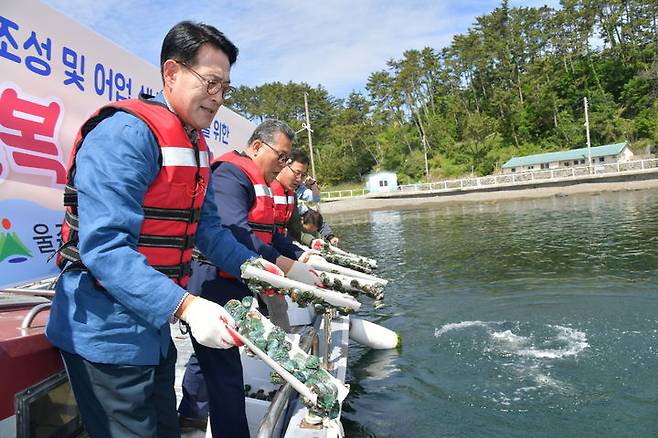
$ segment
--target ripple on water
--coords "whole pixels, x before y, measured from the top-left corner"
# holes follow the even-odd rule
[[[468,404],[507,410],[523,411],[536,403],[543,405],[552,401],[557,404],[566,397],[570,398],[577,393],[577,386],[567,377],[562,377],[555,367],[561,363],[572,362],[590,347],[585,332],[561,325],[522,323],[518,321],[462,321],[455,323],[450,323],[434,329],[434,336],[438,339],[446,339],[448,347],[458,349],[458,355],[464,360],[477,363],[478,374],[471,377],[474,379],[468,394],[463,394]],[[471,342],[462,342],[467,339]]]

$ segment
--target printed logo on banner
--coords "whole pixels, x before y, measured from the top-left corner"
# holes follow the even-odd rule
[[[58,98],[42,99],[24,92],[17,85],[10,83],[1,83],[0,88],[0,147],[5,150],[6,159],[12,171],[21,174],[50,176],[50,187],[60,187],[66,183],[66,170],[63,160],[62,148],[59,143],[59,134],[61,123],[63,119],[63,104]],[[0,174],[0,178],[8,178],[6,171],[2,170]]]
[[[0,202],[0,287],[13,286],[55,275],[59,272],[53,258],[49,259],[61,245],[61,224],[63,216],[62,212],[44,208],[34,203],[24,200],[13,199]]]
[[[7,218],[2,218],[0,222],[2,226],[3,230],[0,234],[0,262],[6,260],[10,263],[19,263],[27,261],[32,255],[30,251],[20,239],[16,232],[12,231],[12,222]]]

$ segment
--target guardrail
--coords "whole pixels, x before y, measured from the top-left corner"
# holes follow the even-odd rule
[[[658,158],[638,160],[618,163],[600,164],[594,164],[591,169],[587,166],[566,167],[557,169],[548,169],[515,173],[483,176],[483,177],[446,180],[437,182],[409,184],[398,186],[398,192],[411,192],[433,190],[452,190],[475,189],[483,187],[490,187],[548,181],[560,179],[580,179],[590,177],[594,175],[607,175],[622,174],[633,171],[648,170],[658,168]],[[320,197],[324,200],[359,196],[363,196],[370,192],[365,189],[354,189],[352,190],[343,190],[322,192]]]
[[[658,168],[658,159],[647,159],[616,163],[592,165],[591,172],[589,166],[566,167],[557,169],[548,169],[533,171],[486,176],[475,178],[467,178],[428,183],[421,183],[398,186],[398,190],[404,192],[430,190],[469,189],[469,188],[492,187],[500,185],[506,185],[523,184],[561,179],[580,179],[590,177],[594,175],[606,175],[621,174],[633,171],[640,171]]]
[[[335,199],[338,198],[359,196],[363,196],[370,192],[366,189],[349,189],[347,190],[337,190],[333,191],[321,192],[321,199],[325,200],[329,198]]]

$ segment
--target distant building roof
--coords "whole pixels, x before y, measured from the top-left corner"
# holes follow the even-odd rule
[[[367,178],[378,175],[396,175],[396,173],[392,171],[379,171],[377,172],[373,172],[366,175],[364,176]]]
[[[554,152],[538,154],[520,157],[514,157],[508,161],[502,166],[503,168],[518,167],[553,162],[585,159],[589,158],[587,148],[581,148],[564,151]],[[591,147],[591,156],[594,157],[617,155],[627,146],[627,142]]]

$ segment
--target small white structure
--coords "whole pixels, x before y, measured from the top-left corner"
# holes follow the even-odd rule
[[[398,187],[397,180],[397,176],[395,172],[387,171],[382,171],[380,172],[372,173],[367,175],[365,179],[365,188],[370,192],[382,192],[397,191]]]
[[[588,152],[587,148],[580,148],[571,150],[539,154],[521,157],[515,157],[506,162],[502,167],[503,174],[549,169],[556,169],[566,167],[571,167],[584,166],[588,164]],[[592,165],[608,164],[620,162],[626,162],[631,160],[633,156],[632,152],[629,148],[627,142],[620,143],[601,146],[591,148]]]

